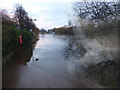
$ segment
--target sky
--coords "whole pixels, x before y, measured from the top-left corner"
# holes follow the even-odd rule
[[[71,10],[72,4],[74,1],[78,1],[76,0],[1,0],[0,3],[0,8],[4,8],[8,10],[10,12],[14,12],[15,4],[19,4],[17,3],[21,4],[28,13],[28,16],[32,18],[33,19],[37,19],[37,21],[34,21],[36,25],[39,29],[43,28],[46,29],[50,29],[63,26],[66,25],[68,25],[69,17],[69,11]]]
[[[0,8],[4,8],[8,10],[10,12],[14,12],[15,4],[21,4],[28,13],[29,17],[31,17],[33,19],[37,19],[37,21],[34,21],[34,22],[39,29],[43,28],[46,29],[50,29],[65,26],[63,25],[68,25],[68,23],[71,18],[70,19],[70,15],[73,11],[72,10],[72,3],[76,1],[91,1],[89,0],[0,0]],[[109,1],[107,0],[97,0],[100,1]],[[95,0],[91,0],[93,1]]]

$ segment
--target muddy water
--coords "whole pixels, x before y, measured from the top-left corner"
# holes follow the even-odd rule
[[[35,47],[33,50],[29,48],[30,49],[26,48],[23,53],[22,51],[21,58],[19,53],[15,53],[15,56],[13,61],[20,61],[4,65],[3,68],[3,88],[74,88],[79,87],[83,88],[85,86],[81,83],[80,85],[74,75],[72,65],[70,66],[65,59],[62,53],[62,51],[66,45],[67,43],[65,39],[65,36],[47,35],[40,35],[40,38]],[[27,61],[27,65],[26,65],[22,62]]]

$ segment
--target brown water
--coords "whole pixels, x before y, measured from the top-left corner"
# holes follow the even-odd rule
[[[40,38],[32,52],[32,48],[25,48],[21,55],[21,59],[20,58],[20,54],[19,53],[15,53],[14,60],[12,61],[18,61],[20,62],[16,62],[7,64],[3,66],[3,88],[74,88],[79,87],[83,88],[84,86],[78,82],[74,75],[74,73],[72,69],[72,65],[70,66],[65,59],[62,53],[62,51],[66,45],[67,43],[65,40],[65,36],[44,35],[43,35],[40,35]],[[30,61],[26,63],[28,64],[26,65],[24,65],[23,61]],[[35,60],[38,59],[38,61]]]

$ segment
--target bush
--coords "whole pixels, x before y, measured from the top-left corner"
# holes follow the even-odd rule
[[[24,30],[20,30],[15,27],[10,25],[9,27],[9,24],[6,28],[6,24],[3,24],[2,30],[3,32],[2,33],[3,37],[2,38],[2,55],[3,57],[15,50],[19,47],[19,36],[22,35],[23,39],[23,44],[22,45],[24,46],[31,45],[33,40],[32,41],[32,37],[33,37],[31,32],[29,31]]]
[[[23,45],[22,43],[23,46],[32,44],[33,38],[32,40],[33,37],[31,32],[29,31],[22,30],[21,33],[23,41]]]
[[[3,24],[2,31],[2,56],[5,56],[12,51],[16,49],[19,44],[18,42],[19,30],[12,26],[9,26],[9,24],[6,28],[6,25]]]

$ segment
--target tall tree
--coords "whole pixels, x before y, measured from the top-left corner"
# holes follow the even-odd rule
[[[35,26],[35,25],[32,19],[30,18],[29,18],[28,14],[22,6],[22,5],[17,4],[16,7],[16,9],[15,14],[18,19],[19,24],[20,28],[20,29],[24,29],[29,30],[34,28]]]
[[[22,6],[22,5],[17,4],[16,7],[16,9],[15,14],[18,19],[19,24],[20,28],[20,29],[24,29],[25,27],[25,23],[26,19],[28,16],[27,12],[26,12]]]

